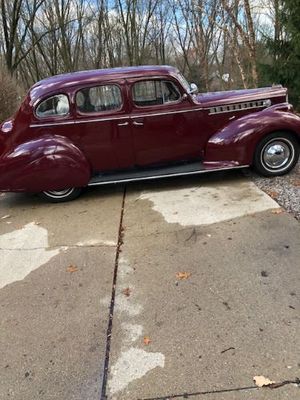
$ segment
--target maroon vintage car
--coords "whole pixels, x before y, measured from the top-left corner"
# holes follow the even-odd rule
[[[202,173],[212,171],[254,166],[262,175],[272,176],[287,173],[295,166],[299,156],[300,120],[287,100],[287,90],[280,86],[259,89],[197,94],[197,86],[189,84],[176,68],[165,66],[145,66],[77,72],[53,77],[40,81],[32,87],[15,116],[0,126],[0,191],[36,192],[51,201],[58,202],[73,199],[78,196],[83,187],[104,184]]]

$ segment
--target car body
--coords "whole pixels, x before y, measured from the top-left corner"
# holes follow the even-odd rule
[[[0,126],[0,191],[27,192],[43,193],[49,200],[64,201],[76,196],[82,187],[111,183],[199,173],[218,170],[240,168],[253,165],[264,175],[279,175],[287,172],[296,164],[299,154],[300,120],[287,100],[287,90],[280,85],[267,88],[195,94],[195,86],[190,86],[176,68],[168,66],[141,66],[76,72],[47,78],[35,84],[29,91],[18,112]]]

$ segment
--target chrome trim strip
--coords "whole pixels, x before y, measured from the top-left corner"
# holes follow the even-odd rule
[[[102,182],[96,182],[90,183],[86,186],[96,186],[109,184],[126,183],[130,182],[147,180],[163,178],[172,177],[191,175],[213,172],[229,170],[246,168],[250,166],[248,165],[243,165],[241,166],[235,166],[231,167],[219,168],[204,170],[194,171],[183,173],[166,174],[162,175],[144,177],[136,178],[127,178],[118,180],[114,180]]]
[[[68,125],[72,124],[75,125],[81,123],[99,122],[103,121],[118,120],[123,119],[127,119],[130,117],[127,115],[125,116],[118,116],[106,118],[102,118],[85,120],[77,120],[61,122],[53,123],[36,124],[32,124],[31,123],[30,128],[40,127],[55,126]]]
[[[131,115],[130,118],[140,118],[156,116],[165,115],[181,113],[185,113],[189,112],[200,111],[205,110],[202,108],[193,108],[195,109],[181,110],[167,112],[153,113],[145,114]]]
[[[103,118],[99,118],[84,120],[77,120],[61,122],[50,123],[32,124],[28,127],[33,128],[43,127],[54,126],[60,126],[73,124],[74,125],[85,123],[98,122],[114,120],[127,119],[143,118],[164,115],[168,115],[182,113],[192,112],[199,111],[203,110],[203,108],[195,108],[193,109],[183,110],[179,110],[167,112],[166,112],[143,114],[132,115],[128,114],[121,116],[114,116]]]
[[[30,128],[35,128],[44,127],[53,126],[70,125],[75,125],[75,121],[67,121],[63,122],[59,122],[49,123],[33,124],[29,125]]]
[[[127,113],[126,115],[120,116],[113,116],[104,118],[100,118],[84,120],[75,120],[74,123],[76,124],[87,123],[94,122],[98,122],[114,120],[129,119],[129,115]]]

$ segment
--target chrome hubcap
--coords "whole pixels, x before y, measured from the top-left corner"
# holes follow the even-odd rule
[[[74,188],[69,188],[67,189],[66,189],[58,191],[45,191],[44,193],[48,196],[54,198],[63,198],[71,194],[74,190]]]
[[[285,139],[275,139],[264,146],[262,153],[262,161],[265,166],[268,170],[275,170],[279,171],[288,168],[293,160],[294,156],[294,149],[292,145],[289,140]]]

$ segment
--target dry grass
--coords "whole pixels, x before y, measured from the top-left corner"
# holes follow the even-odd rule
[[[21,89],[18,85],[14,78],[13,78],[4,70],[0,68],[0,123],[12,115],[17,109],[20,103],[20,100],[23,94]]]

